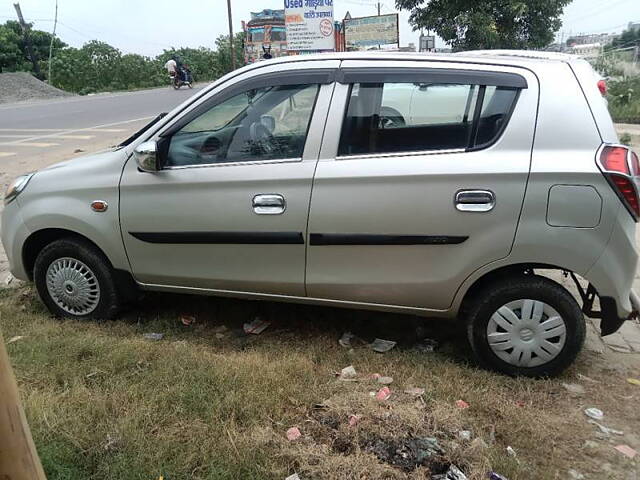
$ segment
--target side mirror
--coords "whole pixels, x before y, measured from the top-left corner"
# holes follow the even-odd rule
[[[157,153],[157,145],[155,141],[148,141],[142,143],[135,148],[133,155],[140,170],[146,172],[155,172],[159,170],[159,165]]]

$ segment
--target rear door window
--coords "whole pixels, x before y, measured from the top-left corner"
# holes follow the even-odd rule
[[[506,123],[516,101],[519,89],[514,87],[488,86],[472,83],[433,83],[425,82],[352,83],[338,151],[340,156],[457,149],[476,149],[489,145],[498,137]]]

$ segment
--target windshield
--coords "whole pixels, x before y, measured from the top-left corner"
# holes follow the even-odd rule
[[[124,147],[129,145],[147,131],[160,120],[166,116],[168,112],[164,112],[157,115],[154,119],[132,135],[119,144],[118,143],[118,147]]]

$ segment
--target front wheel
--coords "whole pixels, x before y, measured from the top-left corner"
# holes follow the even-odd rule
[[[467,324],[468,340],[479,363],[483,366],[512,376],[545,377],[558,375],[574,361],[583,346],[586,332],[584,317],[579,306],[572,295],[560,285],[544,277],[531,275],[512,278],[494,283],[477,293],[468,305]]]
[[[34,280],[39,296],[50,312],[56,316],[78,319],[110,319],[117,315],[120,305],[120,300],[111,265],[103,254],[88,242],[73,238],[63,238],[55,241],[45,247],[37,256],[34,267]]]

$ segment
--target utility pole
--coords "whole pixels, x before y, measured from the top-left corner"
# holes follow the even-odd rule
[[[379,1],[377,4],[377,15],[380,16],[381,14],[381,4]]]
[[[14,7],[16,11],[23,34],[24,39],[28,54],[33,65],[34,72],[38,78],[42,79],[42,73],[41,73],[37,58],[32,47],[30,38],[29,33],[29,27],[24,20],[20,7],[19,3],[15,3]]]
[[[51,73],[52,53],[53,47],[56,31],[57,24],[58,8],[58,0],[56,0],[55,9],[55,13],[53,31],[50,44],[49,56],[48,65],[48,75],[47,79],[49,84],[51,84]]]
[[[228,14],[229,29],[230,47],[231,61],[232,69],[235,70],[236,68],[236,61],[234,51],[234,44],[232,20],[231,0],[227,0]]]

